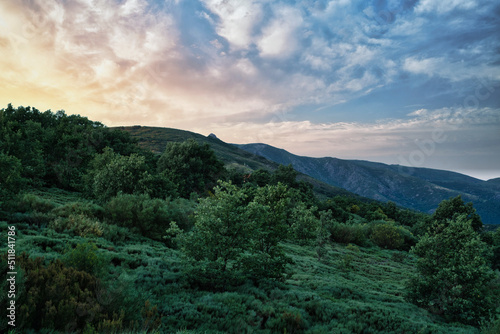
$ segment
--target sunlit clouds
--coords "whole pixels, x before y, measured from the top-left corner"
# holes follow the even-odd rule
[[[500,93],[500,17],[500,6],[493,1],[482,2],[457,0],[443,1],[319,1],[123,0],[41,0],[23,1],[8,0],[0,2],[0,107],[9,103],[84,115],[112,126],[137,124],[181,128],[207,134],[214,132],[222,140],[239,143],[265,142],[303,155],[366,159],[394,164],[414,149],[416,140],[425,140],[434,128],[455,124],[453,128],[447,127],[448,139],[439,145],[423,166],[468,171],[487,168],[500,171]],[[465,148],[476,156],[474,166],[454,157],[463,156]]]

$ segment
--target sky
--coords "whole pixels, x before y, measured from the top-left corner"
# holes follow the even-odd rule
[[[373,1],[321,0],[285,1],[245,0],[1,0],[0,5],[0,109],[10,104],[81,115],[109,126],[136,125],[179,128],[207,135],[214,132],[221,140],[232,143],[266,143],[304,156],[368,160],[391,164],[452,170],[483,179],[500,177],[500,3],[495,0],[377,0]]]

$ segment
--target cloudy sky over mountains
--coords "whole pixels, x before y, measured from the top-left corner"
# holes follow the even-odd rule
[[[500,2],[492,0],[456,0],[318,1],[174,0],[170,1],[122,0],[5,0],[0,2],[0,108],[10,103],[81,114],[110,126],[135,124],[181,128],[205,134],[214,133],[224,141],[238,143],[263,142],[303,155],[358,159],[453,170],[485,179],[500,176]]]

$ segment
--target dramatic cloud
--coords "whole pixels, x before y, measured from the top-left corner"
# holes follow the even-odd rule
[[[0,3],[0,106],[9,103],[82,114],[111,126],[136,124],[175,127],[207,133],[216,132],[219,137],[236,142],[261,141],[290,149],[300,154],[337,156],[391,162],[399,154],[405,155],[415,147],[414,140],[426,137],[430,126],[444,126],[442,115],[448,109],[456,116],[467,111],[467,121],[456,130],[450,130],[456,139],[438,146],[443,149],[425,161],[426,165],[439,166],[439,160],[457,164],[453,169],[474,170],[457,158],[466,146],[476,155],[475,161],[500,172],[499,162],[491,158],[499,144],[500,125],[497,118],[490,118],[500,109],[500,5],[491,0],[481,2],[460,0],[439,1],[429,0],[350,1],[340,0],[295,1],[177,0],[7,0]]]

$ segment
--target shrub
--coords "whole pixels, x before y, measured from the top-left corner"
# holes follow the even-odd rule
[[[187,200],[183,199],[170,200],[152,199],[147,195],[120,194],[108,202],[105,207],[106,217],[109,223],[138,230],[141,234],[156,240],[161,240],[165,232],[170,226],[170,222],[175,221],[181,229],[188,229],[192,226],[193,214],[195,204]]]
[[[90,235],[94,235],[99,237],[103,235],[103,226],[98,220],[90,218],[82,214],[72,214],[68,217],[59,217],[53,220],[49,223],[49,227],[53,229],[58,232],[69,231],[79,236],[86,237]]]
[[[55,203],[49,200],[40,197],[34,194],[30,193],[25,193],[21,198],[19,205],[19,210],[25,212],[31,212],[35,211],[36,212],[47,213],[56,207]]]
[[[73,249],[69,249],[65,254],[63,260],[66,265],[74,268],[80,271],[84,271],[90,274],[96,274],[100,272],[104,267],[104,261],[102,257],[98,254],[98,250],[97,246],[93,243],[88,242],[79,244]]]
[[[401,249],[404,244],[404,237],[401,232],[402,228],[398,227],[393,224],[389,223],[379,223],[374,226],[370,237],[373,242],[378,246],[383,248],[392,249]]]
[[[328,231],[331,236],[331,240],[338,243],[347,244],[352,243],[357,245],[362,246],[366,244],[367,236],[366,237],[367,231],[366,225],[359,223],[341,223],[334,221],[328,226]]]
[[[314,212],[318,209],[315,207],[308,209],[302,202],[292,210],[292,216],[291,218],[293,222],[291,228],[291,235],[292,239],[298,242],[299,244],[304,245],[311,243],[317,235],[318,229],[320,224],[318,219],[315,217]]]
[[[91,202],[71,202],[58,207],[52,210],[53,214],[60,217],[68,217],[71,215],[84,215],[92,218],[103,219],[104,215],[104,208],[98,205]]]
[[[69,268],[59,261],[52,262],[47,267],[43,266],[43,258],[31,259],[24,253],[17,259],[25,274],[23,281],[25,290],[19,301],[18,319],[17,328],[24,329],[33,329],[37,331],[43,328],[53,329],[66,332],[82,329],[89,323],[97,324],[106,317],[97,300],[96,292],[98,285],[97,278],[86,272],[80,271],[74,268]]]

